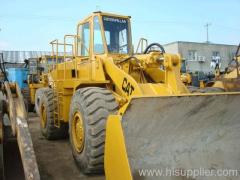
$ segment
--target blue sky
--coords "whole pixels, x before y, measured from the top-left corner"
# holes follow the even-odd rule
[[[239,15],[240,0],[203,0],[199,1],[195,0],[157,0],[153,1],[147,0],[114,0],[93,0],[89,1],[73,0],[1,0],[0,23],[0,50],[50,50],[49,42],[54,39],[63,39],[64,34],[75,34],[77,22],[87,16],[92,12],[98,10],[132,16],[132,27],[133,41],[135,45],[140,37],[145,37],[151,42],[158,42],[162,44],[174,41],[187,41],[202,42],[206,41],[206,30],[203,25],[210,22],[209,35],[211,43],[236,44],[240,43],[240,13]]]

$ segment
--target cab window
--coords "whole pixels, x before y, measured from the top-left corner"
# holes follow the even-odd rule
[[[78,54],[80,54],[82,56],[89,56],[89,52],[90,40],[90,28],[89,23],[86,23],[79,26],[80,37],[78,39]]]
[[[97,54],[103,54],[104,52],[104,48],[102,39],[101,28],[99,21],[99,20],[98,16],[95,16],[94,19],[94,53]]]
[[[128,20],[124,18],[112,17],[107,16],[103,16],[103,23],[105,36],[107,44],[108,52],[111,53],[124,54],[128,54],[130,49],[129,44],[130,44],[128,35],[129,33],[128,24]]]

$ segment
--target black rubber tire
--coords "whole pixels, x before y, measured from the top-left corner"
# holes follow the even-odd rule
[[[43,92],[41,103],[39,107],[41,108],[41,106],[45,106],[46,110],[47,119],[46,122],[46,126],[44,127],[43,128],[41,124],[41,120],[40,121],[40,125],[42,134],[46,139],[51,140],[62,139],[67,137],[68,135],[68,125],[67,123],[59,125],[61,126],[59,127],[54,126],[54,101],[53,103],[54,97],[53,90],[50,88],[46,88]],[[40,112],[40,120],[42,117],[42,113]]]
[[[36,90],[35,95],[35,109],[36,113],[40,116],[39,109],[39,105],[40,107],[42,97],[44,92],[47,88],[40,88]]]
[[[72,98],[71,102],[69,120],[69,133],[72,151],[75,161],[80,169],[84,174],[88,174],[103,173],[104,165],[104,156],[105,134],[105,128],[107,117],[111,114],[116,114],[118,109],[118,105],[114,97],[110,91],[104,88],[94,87],[86,87],[88,88],[83,88],[76,91]],[[72,129],[72,120],[73,116],[76,112],[80,112],[82,118],[84,130],[84,145],[83,149],[79,154],[75,149],[73,144]]]
[[[31,104],[31,100],[30,91],[28,87],[22,89],[22,93],[24,100],[25,105],[27,112],[33,112],[34,110],[34,104]]]

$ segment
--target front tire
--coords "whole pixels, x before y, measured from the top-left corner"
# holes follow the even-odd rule
[[[114,97],[110,91],[104,88],[94,87],[90,87],[86,88],[83,88],[76,91],[72,98],[70,109],[69,122],[69,132],[71,145],[73,156],[78,166],[82,172],[86,174],[97,173],[102,173],[104,165],[104,156],[105,134],[105,129],[107,117],[111,114],[115,114],[118,110],[118,106],[116,102]]]

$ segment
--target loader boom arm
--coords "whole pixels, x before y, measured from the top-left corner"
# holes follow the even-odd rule
[[[128,99],[135,96],[145,96],[160,95],[177,94],[188,93],[187,89],[180,79],[180,56],[178,55],[164,54],[162,58],[155,55],[149,54],[146,54],[138,56],[132,58],[137,58],[138,62],[134,64],[140,69],[138,73],[143,76],[147,75],[152,78],[156,82],[137,82],[137,80],[132,77],[130,73],[125,72],[121,66],[115,64],[113,58],[108,58],[102,59],[105,70],[110,77],[118,91],[119,90],[121,95]],[[164,65],[164,70],[160,70],[160,64]]]
[[[113,60],[108,59],[104,59],[103,61],[104,65],[106,71],[113,81],[116,86],[124,97],[128,98],[131,96],[143,95],[142,94],[142,92],[137,83],[130,75],[126,73],[114,64]]]
[[[11,126],[13,136],[16,136],[22,162],[25,178],[27,180],[40,180],[40,176],[37,163],[36,158],[33,147],[31,136],[28,127],[27,118],[27,114],[24,103],[23,97],[21,93],[21,91],[18,85],[16,84],[11,84],[8,82],[4,82],[4,90],[6,93],[8,101],[8,110]],[[17,162],[13,162],[11,163],[15,163]]]

